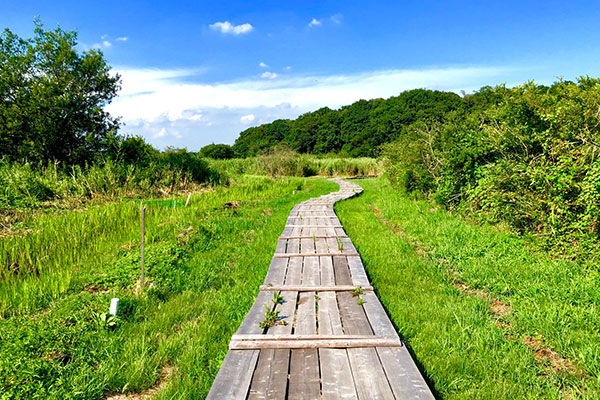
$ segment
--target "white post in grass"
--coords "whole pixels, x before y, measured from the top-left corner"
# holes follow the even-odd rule
[[[144,253],[145,237],[145,207],[142,207],[141,210],[141,286],[140,288],[143,292],[145,277]]]
[[[109,314],[115,316],[117,313],[118,308],[119,298],[112,298],[111,301],[109,310]]]
[[[187,207],[189,203],[192,193],[190,193],[192,192],[188,193],[188,195],[185,205],[185,207]]]

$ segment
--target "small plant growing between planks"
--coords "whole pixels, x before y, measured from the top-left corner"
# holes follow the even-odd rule
[[[351,295],[354,297],[361,297],[359,296],[365,293],[365,292],[363,288],[360,285],[355,288],[355,289],[351,291]]]
[[[266,329],[272,327],[276,325],[281,325],[286,326],[288,322],[284,321],[279,321],[279,314],[280,314],[279,310],[273,309],[272,311],[269,306],[265,305],[264,306],[266,310],[265,315],[263,321],[259,323],[259,328]],[[272,301],[275,306],[284,302],[284,297],[278,293],[274,291]]]
[[[340,238],[339,237],[335,239],[337,239],[338,250],[341,251],[343,250],[344,246],[344,244]]]
[[[351,295],[354,297],[358,297],[357,302],[358,305],[362,306],[364,303],[364,299],[359,296],[363,295],[365,292],[364,290],[360,285],[355,288],[355,289],[351,291]]]
[[[284,297],[279,294],[280,293],[274,292],[272,301],[275,305],[282,304],[284,300]]]
[[[278,321],[279,317],[279,310],[271,310],[266,304],[265,306],[266,312],[263,321],[259,323],[260,328],[265,329],[276,325]]]

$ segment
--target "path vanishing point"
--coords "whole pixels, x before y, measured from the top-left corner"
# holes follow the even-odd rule
[[[349,198],[363,190],[354,183],[336,178],[341,190],[297,204],[292,210],[283,233],[280,237],[264,283],[252,307],[231,341],[228,352],[208,395],[209,399],[434,399],[432,394],[370,285],[360,257],[333,210],[333,203]],[[280,312],[277,324],[265,330],[258,325],[265,319],[265,305]],[[283,302],[276,305],[273,301],[274,291],[283,296]]]

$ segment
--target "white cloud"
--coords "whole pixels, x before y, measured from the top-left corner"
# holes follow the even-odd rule
[[[340,24],[341,23],[343,19],[343,15],[338,13],[331,16],[330,19],[333,23],[338,24]]]
[[[261,78],[266,79],[274,79],[278,77],[278,74],[268,71],[265,72],[261,74]]]
[[[285,65],[284,70],[289,71],[293,68],[290,66],[286,66]]]
[[[384,98],[397,95],[402,91],[415,88],[425,88],[459,92],[462,88],[468,93],[485,85],[522,80],[514,76],[520,70],[495,67],[455,67],[414,70],[383,70],[352,74],[321,76],[286,75],[273,80],[256,78],[224,83],[199,83],[197,79],[191,79],[201,74],[203,70],[118,69],[123,81],[120,96],[105,108],[114,116],[122,116],[125,123],[124,133],[144,135],[155,145],[164,147],[179,143],[193,150],[212,142],[231,143],[248,124],[266,123],[279,118],[294,118],[301,114],[324,106],[335,108],[352,103],[361,99]]]
[[[254,121],[255,119],[255,115],[253,114],[249,114],[247,115],[243,115],[240,119],[241,122],[247,124],[248,124]]]
[[[252,31],[255,28],[251,24],[247,23],[239,25],[233,25],[228,21],[223,22],[217,22],[208,26],[212,29],[219,31],[225,34],[233,34],[235,35],[246,34]]]
[[[321,21],[316,19],[317,18],[314,18],[309,22],[308,27],[312,27],[321,25],[322,22]]]
[[[127,41],[128,39],[128,37],[124,36],[122,37],[118,37],[114,40],[121,41]]]
[[[157,133],[153,135],[153,138],[156,139],[164,138],[170,136],[171,136],[178,139],[182,137],[176,130],[171,130],[167,131],[166,127],[162,127]]]
[[[267,68],[269,67],[266,63],[262,62],[260,62],[259,65],[261,68]]]
[[[102,46],[106,48],[111,47],[112,45],[109,41],[105,40],[102,42]]]

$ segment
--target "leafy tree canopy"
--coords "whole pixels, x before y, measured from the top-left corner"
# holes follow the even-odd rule
[[[119,122],[104,111],[103,107],[115,97],[119,89],[120,76],[110,73],[110,69],[101,52],[97,50],[77,52],[77,32],[65,32],[59,27],[51,31],[45,30],[40,20],[36,18],[34,38],[23,39],[6,28],[0,35],[0,157],[16,160],[28,159],[34,161],[54,160],[80,164],[89,160],[103,148],[109,135],[117,129]]]
[[[295,120],[277,120],[272,123],[250,128],[242,132],[232,148],[238,156],[251,156],[280,144],[288,146],[297,152],[323,154],[333,152],[340,152],[353,156],[376,156],[381,145],[393,141],[410,125],[417,121],[440,121],[446,113],[465,107],[465,101],[455,93],[417,89],[402,93],[398,96],[387,99],[362,100],[336,110],[332,110],[326,107],[300,116]]]
[[[216,159],[229,159],[234,158],[234,152],[231,146],[226,144],[214,144],[214,143],[203,147],[199,152],[201,157]]]

